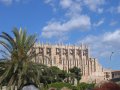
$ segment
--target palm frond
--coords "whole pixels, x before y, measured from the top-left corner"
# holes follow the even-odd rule
[[[13,39],[11,36],[4,32],[0,36],[2,39],[1,41],[0,39],[0,44],[4,46],[7,50],[7,51],[1,51],[2,54],[7,56],[7,57],[4,56],[4,58],[6,58],[8,57],[8,53],[9,51],[10,59],[9,57],[10,61],[9,64],[3,64],[3,65],[1,66],[5,68],[5,71],[1,77],[0,78],[0,85],[3,85],[3,81],[7,80],[7,86],[13,86],[15,88],[16,84],[18,86],[18,90],[19,89],[24,85],[30,82],[34,83],[39,87],[41,83],[40,84],[40,80],[42,75],[43,70],[42,72],[44,66],[41,66],[37,64],[32,62],[33,58],[40,53],[36,54],[34,51],[34,53],[30,53],[30,52],[34,45],[37,39],[36,40],[36,35],[27,35],[27,34],[26,30],[21,30],[23,29],[17,30],[19,29],[15,28],[12,30],[14,37]],[[5,63],[7,63],[6,61]],[[5,67],[3,66],[5,65]],[[3,40],[5,41],[2,41]]]
[[[9,54],[10,53],[12,52],[12,48],[6,43],[4,41],[0,41],[0,43],[7,51],[8,49]]]
[[[0,37],[1,37],[9,42],[12,47],[15,48],[16,48],[16,45],[13,38],[8,34],[4,32],[2,32],[2,35]]]

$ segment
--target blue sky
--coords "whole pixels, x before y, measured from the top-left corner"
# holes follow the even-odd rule
[[[98,58],[99,62],[105,67],[110,67],[114,69],[120,69],[120,64],[119,66],[120,60],[120,30],[120,0],[0,0],[0,33],[3,31],[10,33],[12,36],[11,30],[15,27],[19,28],[21,27],[27,29],[28,33],[30,34],[37,33],[38,37],[41,42],[49,42],[54,43],[63,42],[64,44],[68,44],[68,43],[72,44],[76,44],[78,45],[82,43],[87,44],[90,48],[91,57],[92,56]],[[115,52],[112,56],[111,62],[110,59],[111,52]]]

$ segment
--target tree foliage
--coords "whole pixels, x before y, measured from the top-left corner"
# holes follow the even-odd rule
[[[58,67],[54,66],[50,67],[48,67],[43,70],[41,79],[41,83],[45,83],[43,84],[45,85],[57,82],[63,82],[64,80],[67,76],[67,72],[59,69]]]
[[[70,90],[68,89],[73,90],[77,90],[77,88],[69,83],[57,82],[55,83],[49,84],[49,88],[52,87],[57,89],[58,90],[62,90],[60,89],[67,87],[65,88],[69,88],[66,90]],[[47,88],[47,90],[48,90],[48,89]],[[65,90],[65,89],[64,88],[64,90]]]
[[[21,30],[23,29],[18,30],[17,28],[14,28],[12,31],[14,37],[13,37],[8,34],[4,32],[3,31],[1,35],[0,36],[0,45],[1,45],[6,49],[4,50],[0,50],[1,55],[2,53],[2,58],[6,61],[4,62],[5,72],[1,75],[0,80],[0,85],[1,85],[5,84],[2,82],[7,81],[7,85],[9,89],[9,86],[14,86],[14,88],[17,84],[19,90],[24,84],[31,82],[31,83],[35,83],[39,88],[40,84],[40,77],[39,77],[41,74],[40,70],[41,70],[37,64],[32,62],[32,59],[35,57],[36,53],[30,53],[31,48],[33,47],[36,41],[36,35],[27,35],[27,34],[26,30]]]
[[[77,88],[79,89],[77,90],[92,90],[94,88],[95,84],[93,83],[87,83],[81,82],[83,83],[78,84]]]
[[[81,78],[82,74],[81,73],[81,69],[76,67],[74,67],[69,70],[70,72],[71,77],[77,79],[77,83],[78,85]]]

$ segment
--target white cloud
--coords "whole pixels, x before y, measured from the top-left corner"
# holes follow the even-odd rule
[[[93,11],[98,11],[96,12],[101,13],[103,12],[103,8],[99,7],[105,3],[105,0],[83,0],[85,1],[79,0],[59,0],[57,1],[59,2],[55,3],[55,0],[45,0],[45,4],[46,3],[50,5],[54,8],[57,4],[59,6],[59,8],[65,10],[64,16],[62,17],[67,18],[65,21],[66,22],[62,22],[59,18],[59,21],[57,20],[52,21],[50,20],[47,25],[43,27],[42,32],[42,36],[47,38],[51,38],[55,36],[63,36],[64,34],[65,33],[76,29],[77,30],[85,30],[90,28],[91,26],[91,21],[89,16],[82,14],[82,12],[83,8],[81,8],[85,5]],[[97,27],[103,24],[104,23],[104,19],[103,19],[98,22],[93,25]]]
[[[44,0],[45,3],[48,4],[54,8],[56,6],[54,4],[55,0]]]
[[[98,8],[105,3],[105,0],[84,0],[85,5],[86,5],[91,9],[89,10],[96,11],[98,10],[96,9],[100,9]]]
[[[108,9],[108,12],[113,13],[111,14],[118,13],[119,15],[120,11],[120,5],[116,7],[112,7]]]
[[[6,5],[7,5],[11,4],[13,0],[0,0],[0,2]]]
[[[105,4],[105,0],[58,0],[60,6],[64,9],[73,9],[74,12],[74,10],[77,11],[75,10],[81,11],[82,10],[81,6],[87,6],[90,10],[94,11],[98,11],[96,12],[101,13],[103,12],[103,8],[100,8],[102,7],[100,6]],[[56,0],[45,0],[44,2],[52,6],[54,6],[56,4],[55,1]]]
[[[110,7],[108,10],[108,12],[113,13],[117,12],[116,11],[116,8],[114,7]]]
[[[70,17],[74,17],[79,16],[81,11],[82,11],[81,2],[80,0],[60,0],[59,4],[61,8],[66,10],[66,11],[65,15]]]
[[[59,8],[65,10],[65,16],[69,17],[67,16],[71,17],[74,17],[79,15],[82,10],[82,6],[81,8],[82,3],[81,0],[57,0],[59,1],[53,0],[44,0],[45,3],[50,5],[53,9],[55,8]]]
[[[60,0],[59,3],[60,8],[66,11],[66,13],[64,13],[64,18],[66,18],[68,19],[64,21],[66,22],[62,22],[61,20],[57,21],[57,20],[51,22],[50,20],[49,23],[45,26],[43,27],[42,32],[42,36],[48,38],[50,38],[54,36],[62,36],[63,38],[64,33],[68,32],[72,30],[77,29],[78,31],[78,29],[82,30],[81,29],[85,30],[89,28],[90,28],[91,24],[90,17],[86,15],[81,14],[82,9],[81,6],[81,0]],[[49,3],[53,3],[53,1],[51,0],[49,0],[48,4]]]
[[[66,22],[62,23],[57,21],[56,22],[52,22],[48,23],[48,25],[44,27],[43,28],[42,36],[49,38],[50,38],[54,36],[58,36],[58,35],[63,33],[66,32],[76,29],[86,29],[90,28],[91,24],[90,19],[87,15],[82,15],[75,18],[72,18]]]
[[[118,13],[120,13],[120,4],[117,8]]]
[[[98,12],[99,14],[103,13],[104,8],[103,10],[103,8],[98,8]]]
[[[47,4],[51,6],[54,12],[58,11],[57,10],[57,6],[58,6],[57,0],[43,0],[45,4]]]
[[[25,3],[31,1],[29,0],[0,0],[0,3],[2,3],[6,5],[10,5],[14,2],[18,3],[21,2]]]
[[[103,24],[104,23],[104,19],[102,19],[96,23],[93,24],[93,26],[97,27]]]
[[[120,49],[120,40],[119,42],[120,36],[120,29],[117,30],[113,31],[115,32],[107,32],[101,35],[93,36],[93,35],[85,37],[85,38],[80,40],[79,43],[82,42],[89,45],[91,49],[92,55],[98,57],[109,57],[112,51],[119,51]]]
[[[64,34],[63,38],[61,35],[61,39],[60,37],[56,43],[61,43],[59,42],[67,41],[68,40],[68,36],[67,35],[65,36]]]
[[[113,19],[110,23],[110,26],[115,26],[118,22],[117,21],[113,21]]]
[[[116,44],[120,44],[120,40],[119,42],[120,36],[120,30],[116,30],[115,32],[108,32],[105,34],[104,35],[103,41],[106,42],[113,44],[111,45]]]
[[[51,3],[53,1],[51,0],[44,0],[45,3]]]
[[[72,0],[61,0],[60,3],[60,4],[63,8],[67,8],[71,7],[72,3],[73,3]]]

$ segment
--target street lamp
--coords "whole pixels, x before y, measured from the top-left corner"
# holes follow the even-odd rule
[[[112,59],[112,56],[114,54],[114,52],[111,52],[111,55],[110,55],[110,62],[111,62]],[[111,69],[110,65],[109,65],[109,69]],[[110,63],[109,63],[110,64]]]
[[[112,57],[112,56],[114,53],[115,52],[111,52],[110,58],[110,62]]]
[[[120,51],[116,51],[118,52],[111,52],[110,59],[110,61],[112,61],[112,57],[114,53],[119,53]],[[110,68],[110,67],[109,66],[109,68]]]

